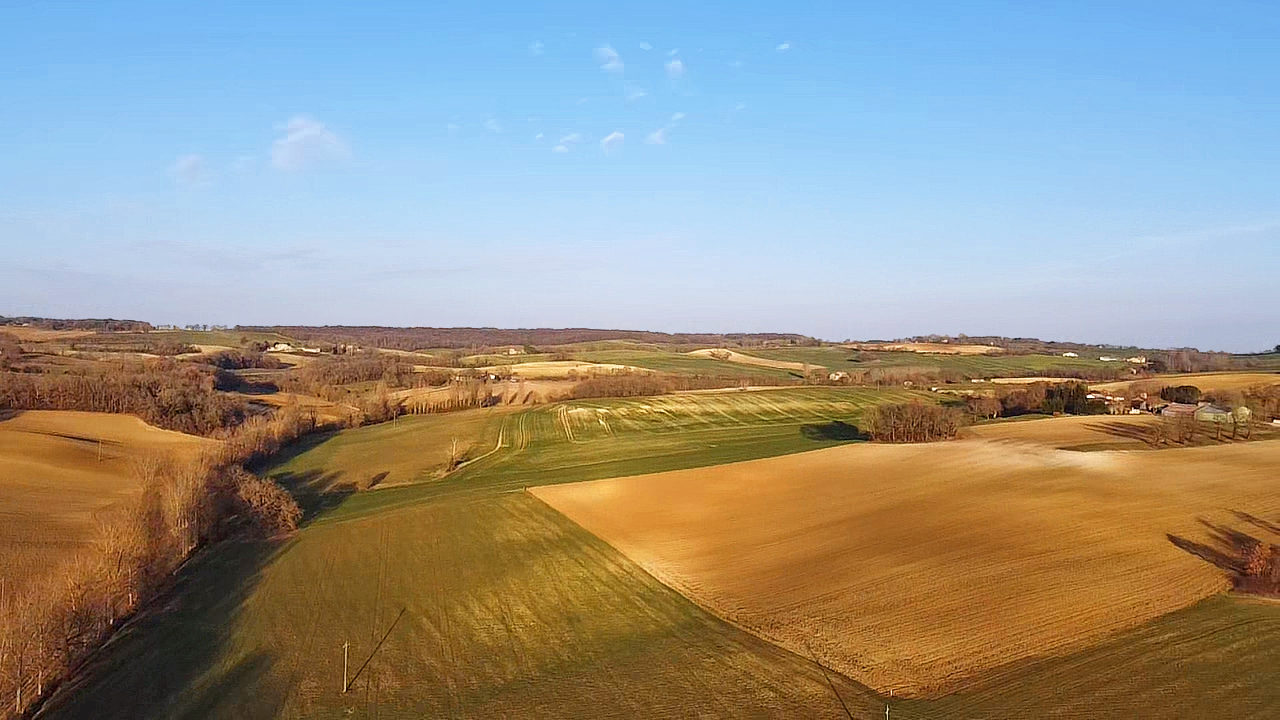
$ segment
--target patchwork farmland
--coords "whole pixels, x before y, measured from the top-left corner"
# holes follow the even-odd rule
[[[195,553],[159,601],[120,626],[112,640],[43,701],[37,717],[685,717],[873,717],[956,718],[1135,715],[1272,717],[1280,700],[1264,669],[1276,666],[1280,629],[1274,602],[1226,593],[1239,573],[1240,538],[1280,542],[1273,479],[1279,460],[1274,432],[1261,424],[1246,436],[1206,434],[1181,449],[1150,442],[1162,420],[1152,415],[1004,418],[964,427],[959,441],[901,446],[867,442],[877,406],[918,402],[961,413],[966,392],[928,392],[887,373],[858,385],[815,385],[819,359],[914,372],[922,363],[1013,376],[1054,371],[1059,356],[937,355],[827,347],[739,348],[738,355],[766,357],[766,365],[727,361],[696,347],[597,342],[510,357],[606,378],[710,378],[712,389],[571,400],[583,378],[523,379],[498,348],[463,356],[478,367],[419,364],[458,360],[457,351],[365,353],[348,359],[299,354],[300,364],[243,371],[247,385],[226,394],[252,403],[265,418],[293,415],[343,424],[315,430],[249,468],[291,490],[306,514],[297,533],[271,542],[238,534]],[[101,506],[54,514],[92,529],[103,509],[136,496],[123,443],[98,461],[96,437],[122,422],[135,434],[195,448],[217,442],[157,430],[125,416],[86,416],[73,425],[35,427],[42,413],[27,412],[0,426],[72,447],[117,478],[89,493]],[[369,420],[370,400],[400,402],[478,391],[491,398],[476,408]],[[149,341],[121,335],[48,340],[120,347],[122,358]],[[97,359],[58,352],[23,359],[73,371]],[[0,449],[0,463],[30,462],[38,446],[20,438]],[[182,355],[188,364],[229,347],[183,332],[202,353]],[[1268,375],[1195,377],[1231,389]],[[0,658],[5,679],[20,666]],[[41,679],[18,676],[33,693]]]

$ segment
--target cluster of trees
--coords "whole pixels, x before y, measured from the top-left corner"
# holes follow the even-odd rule
[[[217,375],[213,368],[164,360],[149,364],[106,366],[72,373],[54,374],[0,372],[0,409],[35,410],[70,410],[133,414],[156,426],[197,435],[207,435],[238,424],[247,416],[247,403],[217,391]]]
[[[959,409],[937,405],[916,402],[914,403],[880,405],[868,414],[866,430],[872,439],[883,442],[898,443],[927,442],[952,439],[965,423],[967,415]]]
[[[1232,369],[1236,364],[1232,355],[1218,352],[1204,352],[1193,349],[1178,349],[1166,351],[1156,351],[1148,354],[1148,368],[1154,373],[1186,373],[1216,371]]]
[[[7,370],[14,366],[21,360],[23,351],[17,338],[11,334],[0,332],[0,370]]]
[[[1031,413],[1053,414],[1057,413],[1083,415],[1105,413],[1107,409],[1104,402],[1088,400],[1088,386],[1083,383],[1041,383],[997,388],[995,394],[975,396],[966,399],[966,409],[975,419],[990,419],[1003,416],[1009,417]]]
[[[435,387],[447,384],[453,375],[451,371],[444,369],[428,369],[424,372],[417,372],[414,365],[393,356],[373,351],[363,351],[352,354],[320,358],[293,371],[284,383],[286,389],[314,395],[335,401],[344,398],[348,394],[339,388],[343,386],[372,382],[382,383],[391,388]]]
[[[1162,388],[1159,392],[1159,396],[1163,401],[1188,404],[1197,403],[1201,397],[1201,390],[1197,387],[1193,385],[1182,385],[1178,386],[1167,386]]]
[[[560,345],[613,340],[628,340],[636,342],[706,346],[733,345],[747,346],[771,343],[815,345],[818,341],[803,335],[774,333],[734,334],[671,334],[658,332],[575,328],[561,329],[437,328],[404,328],[365,326],[330,326],[326,327],[279,326],[275,327],[236,327],[241,331],[273,332],[312,343],[349,344],[371,347],[410,350],[429,348],[480,348],[504,346],[547,345]]]
[[[1247,592],[1263,594],[1280,594],[1280,548],[1266,541],[1258,541],[1244,555],[1241,575],[1237,583],[1238,588]]]
[[[199,352],[199,348],[194,345],[164,338],[155,339],[130,335],[116,339],[109,336],[102,336],[98,339],[87,341],[79,341],[71,343],[71,349],[79,352],[98,353],[141,353],[168,357]]]
[[[189,461],[161,455],[141,460],[134,469],[143,490],[134,503],[101,525],[94,543],[68,563],[0,598],[0,697],[5,698],[0,717],[21,716],[108,639],[124,621],[166,591],[176,569],[200,546],[235,534],[250,533],[271,538],[294,531],[303,513],[283,487],[246,471],[245,464],[274,452],[280,445],[315,429],[314,420],[297,411],[284,411],[276,417],[248,423],[215,450]]]
[[[225,370],[260,369],[280,369],[286,366],[276,358],[259,351],[231,349],[203,355],[193,359],[197,362]]]

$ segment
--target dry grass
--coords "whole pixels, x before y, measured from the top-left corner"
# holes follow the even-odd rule
[[[1168,375],[1141,380],[1116,382],[1092,385],[1093,389],[1108,392],[1157,392],[1165,386],[1194,385],[1204,392],[1241,390],[1261,386],[1280,385],[1280,373],[1240,372],[1242,373],[1209,373]]]
[[[657,577],[723,617],[800,654],[810,647],[829,665],[879,690],[916,695],[942,694],[1007,663],[1074,650],[1200,600],[1227,587],[1225,572],[1172,544],[1169,535],[1204,543],[1212,531],[1203,523],[1238,524],[1232,509],[1267,518],[1280,513],[1280,497],[1274,489],[1280,441],[1148,452],[1081,453],[1027,445],[973,440],[916,446],[857,445],[702,469],[539,488],[532,492],[633,559]],[[1070,419],[1036,421],[1047,432],[1060,428],[1066,440],[1088,429]]]
[[[509,371],[517,377],[528,379],[564,379],[572,373],[578,376],[604,375],[632,371],[642,371],[634,367],[620,364],[573,361],[535,361],[514,363],[507,365],[496,365],[478,368],[482,372]]]
[[[995,384],[1009,384],[1013,385],[1041,383],[1062,383],[1081,382],[1078,378],[1055,377],[1033,376],[992,378],[988,381]]]
[[[826,366],[807,364],[802,362],[786,361],[770,359],[748,355],[725,349],[702,349],[689,352],[690,355],[754,366],[785,370],[791,370],[803,372],[809,369],[822,369]]]
[[[216,441],[154,428],[131,416],[61,411],[26,411],[0,423],[0,576],[13,586],[70,556],[89,539],[95,527],[95,517],[139,490],[131,475],[131,461],[144,454],[154,452],[192,453]]]
[[[1150,449],[1149,438],[1154,437],[1150,429],[1161,421],[1154,414],[1132,415],[1065,416],[1048,420],[1009,420],[967,427],[961,431],[961,437],[1015,443],[1024,443],[1057,449],[1126,450]]]
[[[21,342],[43,342],[81,338],[95,335],[95,331],[85,330],[56,330],[33,327],[15,326],[0,326],[0,331],[15,336]]]
[[[924,354],[963,355],[967,356],[978,355],[1001,354],[1004,350],[996,346],[972,344],[928,343],[857,343],[846,346],[854,349],[870,351],[881,351],[912,352]]]

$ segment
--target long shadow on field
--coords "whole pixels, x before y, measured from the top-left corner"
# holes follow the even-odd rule
[[[1254,526],[1274,534],[1280,535],[1280,525],[1238,510],[1234,510],[1230,512],[1237,517],[1237,518]]]
[[[318,516],[340,505],[357,490],[355,483],[343,481],[344,474],[340,472],[323,472],[316,469],[298,473],[284,472],[275,474],[270,477],[287,490],[294,498],[303,512],[302,523],[305,525]]]
[[[1138,441],[1148,445],[1156,445],[1156,436],[1151,428],[1147,426],[1111,420],[1088,424],[1087,429],[1097,431],[1118,438]]]
[[[1237,583],[1245,576],[1245,555],[1263,540],[1235,529],[1200,519],[1199,522],[1208,529],[1212,543],[1201,543],[1171,534],[1166,534],[1169,541],[1179,548],[1228,572]]]
[[[259,652],[236,661],[214,685],[202,687],[199,681],[219,662],[241,606],[259,580],[261,571],[280,544],[234,540],[221,543],[199,553],[176,576],[173,588],[126,625],[102,650],[92,657],[49,699],[37,718],[89,718],[208,717],[212,707],[224,697],[229,686],[253,688],[254,708],[236,708],[242,716],[270,716],[283,700],[286,688],[266,682],[275,659]]]
[[[802,425],[800,430],[802,435],[808,439],[818,441],[847,441],[870,440],[870,435],[856,426],[842,421],[832,421],[826,423]]]

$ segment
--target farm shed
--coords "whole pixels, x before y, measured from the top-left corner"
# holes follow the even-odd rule
[[[1195,417],[1198,406],[1194,404],[1182,403],[1171,403],[1160,409],[1160,415],[1167,417]]]
[[[1232,422],[1234,416],[1231,410],[1222,408],[1211,404],[1200,404],[1193,413],[1196,420],[1209,422],[1222,423]]]

